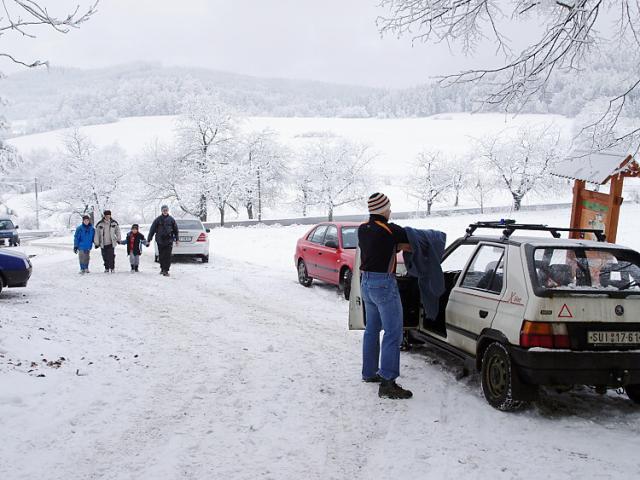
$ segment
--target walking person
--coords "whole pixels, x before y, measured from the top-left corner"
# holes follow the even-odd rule
[[[359,245],[361,253],[361,290],[366,316],[366,325],[363,340],[363,362],[362,377],[365,382],[380,383],[378,394],[382,397],[394,399],[407,399],[412,397],[412,392],[401,387],[395,381],[400,373],[400,349],[403,333],[403,309],[395,275],[396,265],[396,255],[399,250],[410,250],[406,232],[402,227],[389,222],[391,211],[391,203],[387,196],[381,193],[375,193],[368,198],[369,221],[361,225],[358,230]],[[385,331],[380,345],[380,330]]]
[[[80,274],[85,274],[89,273],[90,253],[93,245],[95,230],[91,223],[91,219],[89,215],[83,215],[82,222],[76,229],[74,236],[74,253],[78,254],[78,256],[80,267]]]
[[[95,226],[95,230],[94,243],[96,248],[101,248],[102,257],[104,263],[105,273],[114,273],[115,265],[115,246],[119,244],[121,240],[121,234],[119,224],[111,216],[111,210],[104,210],[103,217]]]
[[[139,230],[139,224],[133,224],[130,232],[128,232],[125,239],[120,243],[127,246],[127,253],[129,256],[131,267],[131,273],[139,272],[140,257],[142,253],[142,245],[148,246],[149,244],[146,240],[144,235]]]
[[[161,206],[161,215],[154,220],[149,230],[148,241],[150,244],[155,235],[158,249],[158,255],[161,269],[160,274],[166,276],[170,276],[169,272],[171,265],[172,251],[174,242],[178,245],[179,233],[177,224],[175,220],[169,213],[169,209],[167,205]]]

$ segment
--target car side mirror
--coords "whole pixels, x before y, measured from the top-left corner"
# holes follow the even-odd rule
[[[18,225],[15,225],[15,226],[16,231],[19,227]]]
[[[211,231],[211,229],[210,228],[206,228],[206,233],[210,233]]]
[[[337,242],[333,240],[329,240],[325,242],[325,246],[329,248],[332,248],[337,249],[339,246]]]

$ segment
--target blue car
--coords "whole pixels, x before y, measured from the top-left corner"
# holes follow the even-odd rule
[[[18,226],[13,224],[12,220],[5,218],[0,218],[0,245],[4,245],[15,246],[19,245],[20,241],[18,233]]]
[[[29,259],[24,253],[17,251],[4,249],[0,251],[0,294],[4,287],[26,287],[32,272],[32,265]]]

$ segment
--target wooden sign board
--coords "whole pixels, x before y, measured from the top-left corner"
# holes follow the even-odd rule
[[[610,192],[608,194],[587,190],[585,181],[576,180],[574,186],[574,194],[571,218],[571,228],[603,229],[608,242],[614,243],[617,235],[617,229],[622,201],[622,178],[611,178]],[[586,234],[572,231],[571,238],[595,239],[592,234]]]

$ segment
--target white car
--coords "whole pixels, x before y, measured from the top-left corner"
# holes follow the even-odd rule
[[[205,227],[201,221],[196,219],[176,219],[179,232],[179,242],[173,245],[172,256],[177,256],[196,257],[201,259],[203,263],[208,263],[210,254],[210,241],[209,237],[210,229]],[[158,244],[154,241],[155,255],[155,261],[159,262]]]
[[[599,394],[610,388],[624,388],[632,402],[640,403],[640,254],[629,248],[604,242],[604,236],[600,230],[580,230],[584,234],[596,234],[601,241],[562,239],[559,232],[570,230],[539,225],[518,225],[512,221],[473,223],[465,235],[447,247],[442,263],[446,290],[440,299],[439,313],[435,319],[425,318],[415,277],[405,276],[398,277],[404,312],[404,324],[414,337],[463,359],[469,369],[480,371],[482,391],[488,403],[500,410],[513,410],[536,398],[541,385],[569,387],[576,385],[592,385]],[[364,329],[365,321],[359,275],[353,275],[349,320],[350,329]],[[553,238],[512,236],[513,232],[526,230],[548,231]],[[504,230],[501,236],[476,236],[476,231],[483,228]],[[359,269],[358,253],[355,272]]]

